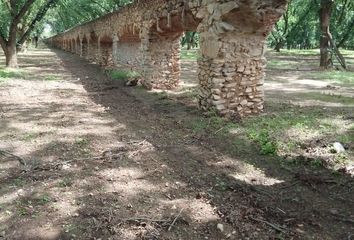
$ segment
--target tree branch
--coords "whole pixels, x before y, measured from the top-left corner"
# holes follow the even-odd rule
[[[23,16],[24,16],[31,6],[35,1],[36,0],[27,0],[18,13],[14,18],[12,24],[13,25],[17,25],[20,21]]]
[[[35,27],[37,22],[41,21],[47,12],[52,6],[58,2],[58,0],[48,0],[46,4],[41,8],[38,11],[35,17],[32,21],[23,35],[21,36],[19,41],[18,42],[19,45],[21,46],[27,39]]]

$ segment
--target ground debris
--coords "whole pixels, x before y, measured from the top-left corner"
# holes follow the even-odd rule
[[[19,161],[20,164],[26,166],[27,163],[26,162],[24,159],[8,151],[4,150],[1,150],[0,148],[0,155],[7,156],[7,157],[11,157]]]
[[[325,177],[321,175],[317,175],[313,173],[296,173],[295,176],[296,179],[301,181],[312,186],[312,185],[317,184],[335,184],[338,182],[332,178]]]

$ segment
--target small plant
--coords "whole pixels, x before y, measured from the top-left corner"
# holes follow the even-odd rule
[[[64,178],[63,180],[59,182],[58,186],[63,188],[72,186],[73,183],[72,183],[71,179],[67,178]]]
[[[35,138],[39,136],[39,133],[31,132],[27,132],[29,133],[24,134],[21,139],[21,140],[29,142],[33,140]]]
[[[25,183],[23,179],[21,178],[17,178],[13,180],[13,184],[17,187],[21,187],[25,185]]]
[[[46,75],[44,79],[47,81],[53,81],[61,79],[57,76],[55,75],[47,75],[47,77]]]
[[[158,95],[160,100],[164,100],[168,99],[168,95],[167,92],[161,92],[156,94]]]
[[[29,215],[29,214],[28,210],[24,207],[22,207],[18,209],[18,214],[21,216],[25,216]]]
[[[118,70],[114,70],[109,73],[110,77],[114,80],[124,80],[138,78],[142,76],[137,72],[135,71],[128,71]]]
[[[315,159],[311,161],[310,162],[310,166],[315,167],[313,168],[318,168],[323,166],[323,162],[319,159]]]
[[[52,200],[51,199],[49,196],[50,195],[44,194],[46,195],[41,196],[37,199],[36,199],[38,204],[40,205],[44,205]]]
[[[68,233],[76,229],[77,227],[73,224],[65,224],[61,227],[63,227],[65,233]]]
[[[82,147],[85,146],[86,146],[90,143],[89,142],[87,139],[78,137],[78,138],[75,139],[75,144]]]
[[[228,188],[228,184],[221,179],[217,177],[216,178],[217,183],[214,185],[222,191],[226,191]]]
[[[12,78],[23,78],[24,76],[23,72],[19,70],[15,69],[0,69],[0,83],[3,79]]]
[[[264,155],[274,155],[277,151],[277,144],[273,142],[268,131],[269,130],[263,129],[260,131],[254,131],[249,134],[249,138],[254,141],[258,143],[260,146],[260,153]]]

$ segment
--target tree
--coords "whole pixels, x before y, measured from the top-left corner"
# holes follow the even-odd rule
[[[334,1],[332,0],[321,0],[320,19],[320,27],[321,31],[320,42],[320,56],[321,54],[320,62],[320,66],[325,69],[326,69],[331,65],[332,61],[330,54],[330,40],[331,36],[330,29],[330,22]]]
[[[273,47],[275,50],[279,50],[284,47],[289,49],[296,48],[304,49],[315,48],[319,48],[320,46],[319,36],[321,35],[319,12],[321,8],[321,1],[315,0],[290,0],[288,8],[282,19],[277,23],[274,30],[268,40],[270,47]],[[341,48],[354,49],[354,1],[350,0],[335,0],[331,10],[331,16],[329,20],[332,38],[336,43],[338,41],[337,48]]]
[[[6,67],[15,68],[18,66],[17,57],[17,50],[21,48],[22,44],[27,40],[38,22],[42,20],[49,8],[53,7],[58,0],[0,0],[0,10],[1,14],[0,23],[0,44],[5,54],[6,60]]]
[[[320,27],[321,31],[320,44],[320,52],[321,56],[320,61],[320,67],[326,69],[333,65],[332,55],[335,55],[343,68],[346,69],[346,64],[344,58],[340,52],[337,47],[330,31],[330,26],[332,14],[332,10],[335,5],[334,0],[321,0],[320,17]]]

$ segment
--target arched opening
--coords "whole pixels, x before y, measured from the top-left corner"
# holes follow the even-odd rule
[[[86,35],[84,35],[82,41],[82,57],[87,58],[88,58],[88,50],[89,46],[88,45],[88,41]]]
[[[145,60],[145,64],[149,64],[149,72],[146,72],[147,77],[144,84],[149,88],[168,89],[174,89],[180,85],[181,81],[181,39],[186,31],[196,31],[198,25],[198,21],[194,19],[192,13],[188,12],[181,14],[171,15],[165,18],[157,19],[150,30],[149,37],[148,56]],[[194,69],[194,70],[196,79],[196,69]]]
[[[126,26],[124,31],[118,35],[118,39],[116,52],[114,54],[114,61],[117,67],[117,68],[121,69],[134,71],[141,72],[142,58],[141,44],[141,40],[139,36],[139,29],[137,29],[133,26]]]
[[[75,52],[77,55],[81,55],[81,46],[80,41],[81,43],[80,39],[79,35],[78,35],[75,40]]]
[[[99,52],[98,41],[98,37],[94,31],[93,31],[88,35],[87,39],[88,41],[87,58],[88,60],[94,63],[98,63],[99,61]]]
[[[71,39],[71,52],[74,53],[76,52],[76,48],[75,39]]]
[[[99,64],[107,68],[113,67],[114,65],[112,56],[113,50],[113,41],[112,37],[105,35],[102,37],[100,37],[99,48],[99,53],[100,55],[99,60]]]

